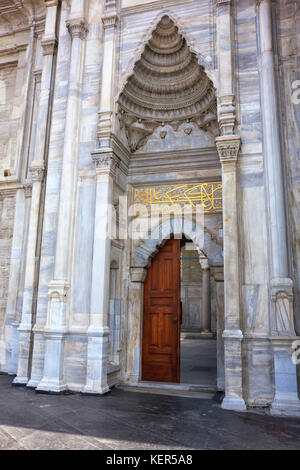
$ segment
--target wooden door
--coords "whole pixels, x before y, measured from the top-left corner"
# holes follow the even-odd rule
[[[149,267],[144,287],[143,337],[142,368],[142,380],[148,381],[167,382],[180,382],[180,240],[176,240],[171,238],[157,254]]]

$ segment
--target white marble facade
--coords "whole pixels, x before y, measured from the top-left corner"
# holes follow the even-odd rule
[[[223,182],[223,217],[219,214],[204,218],[204,245],[211,248],[210,276],[218,344],[218,388],[226,393],[222,407],[239,410],[254,406],[269,406],[273,414],[300,416],[299,379],[297,384],[297,367],[292,358],[300,327],[300,9],[298,0],[6,0],[0,9],[0,370],[12,375],[13,384],[33,387],[38,391],[61,392],[66,389],[102,395],[118,382],[137,385],[140,379],[143,284],[151,259],[169,234],[190,236],[201,256],[201,242],[174,220],[171,224],[157,223],[138,232],[132,213],[120,206],[132,203],[134,187],[219,181]],[[133,153],[118,115],[118,101],[159,22],[166,16],[173,22],[212,85],[218,107],[217,136],[196,125],[196,121],[182,122],[177,130],[171,123],[156,127],[142,146]],[[128,237],[105,237],[104,229],[115,218],[121,228],[129,222]]]

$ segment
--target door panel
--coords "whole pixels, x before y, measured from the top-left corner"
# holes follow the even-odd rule
[[[180,240],[170,239],[154,258],[149,268],[144,286],[143,338],[142,367],[142,380],[150,381],[169,382],[180,382]]]

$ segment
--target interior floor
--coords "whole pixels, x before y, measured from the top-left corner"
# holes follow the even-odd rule
[[[217,363],[216,359],[217,355],[217,343],[216,338],[199,338],[195,339],[181,339],[181,352],[180,383],[193,384],[207,386],[216,387],[217,377]]]

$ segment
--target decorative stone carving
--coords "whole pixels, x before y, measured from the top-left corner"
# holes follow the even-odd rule
[[[223,165],[227,163],[235,163],[237,160],[241,144],[241,140],[239,136],[232,135],[230,136],[224,136],[216,138],[216,144],[220,160]]]
[[[48,55],[52,55],[56,53],[57,47],[57,39],[54,37],[44,37],[41,42],[43,53],[44,56]]]
[[[30,183],[24,183],[23,186],[25,198],[27,198],[31,197],[32,193],[32,184]]]
[[[296,336],[294,327],[293,310],[293,283],[291,279],[279,279],[277,280],[272,280],[270,284],[271,286],[271,296],[273,311],[272,334],[274,336]]]
[[[36,162],[32,162],[31,166],[30,167],[30,172],[32,179],[33,182],[38,181],[42,181],[44,176],[44,167],[42,163]]]
[[[92,158],[95,164],[97,174],[101,173],[106,174],[110,174],[115,177],[116,169],[119,165],[119,161],[115,155],[111,153],[107,154],[99,153],[92,153]]]
[[[77,19],[70,19],[65,22],[71,37],[73,41],[74,37],[75,38],[85,39],[88,30],[85,19],[83,18],[79,18]]]
[[[43,163],[37,162],[32,162],[32,163],[30,167],[30,172],[32,179],[33,183],[35,181],[42,181],[44,176],[44,168]]]
[[[50,301],[55,300],[59,302],[66,302],[67,297],[70,286],[66,281],[62,280],[54,280],[49,283],[48,290],[48,297]]]
[[[119,98],[119,118],[121,129],[124,125],[129,145],[132,152],[143,146],[149,137],[157,127],[170,124],[176,132],[181,124],[186,121],[193,122],[202,130],[209,131],[215,135],[219,134],[217,119],[217,111],[216,94],[213,84],[206,74],[203,67],[199,65],[196,55],[190,51],[185,39],[178,32],[178,28],[166,14],[158,24],[140,59],[135,65],[133,73],[127,82]],[[184,131],[189,135],[193,128],[189,128]]]

